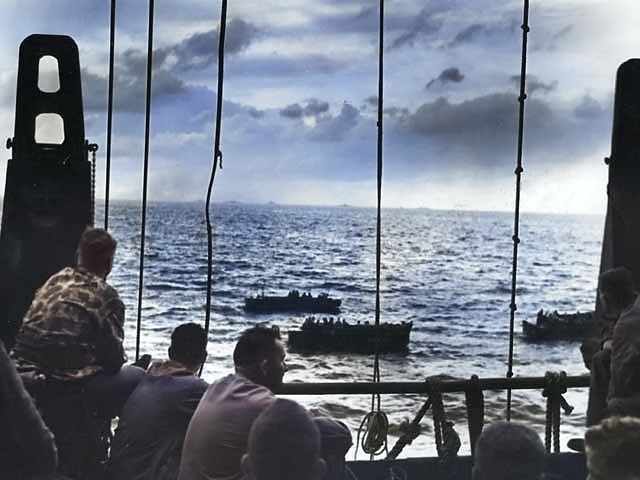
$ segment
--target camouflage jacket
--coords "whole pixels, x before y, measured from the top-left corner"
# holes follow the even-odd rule
[[[124,306],[115,289],[99,277],[83,269],[67,267],[50,277],[36,293],[17,336],[13,352],[18,368],[23,372],[31,367],[48,375],[63,379],[82,378],[99,372],[116,373],[126,359],[122,345],[124,334]]]

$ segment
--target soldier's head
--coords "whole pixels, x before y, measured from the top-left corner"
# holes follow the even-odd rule
[[[591,427],[585,432],[585,448],[587,460],[588,474],[587,480],[640,480],[640,457],[637,453],[640,448],[640,419],[632,417],[608,417],[599,424]]]
[[[87,227],[82,234],[76,252],[76,265],[89,271],[105,279],[111,270],[117,243],[113,237],[106,231],[99,228]]]
[[[605,271],[600,274],[598,282],[598,293],[600,302],[605,310],[618,315],[633,303],[636,297],[635,289],[631,272],[626,267],[617,267]]]
[[[545,464],[545,450],[541,440],[537,433],[527,426],[511,422],[500,421],[485,427],[477,441],[475,448],[472,476],[473,480],[541,480]]]
[[[168,351],[169,358],[182,364],[191,370],[195,373],[202,365],[206,359],[207,353],[206,349],[207,341],[206,333],[203,327],[196,323],[184,323],[175,328],[171,336],[171,344]]]
[[[284,360],[286,355],[285,348],[280,336],[279,328],[275,326],[270,327],[259,325],[243,331],[234,349],[233,358],[236,372],[241,375],[258,384],[266,387],[273,391],[280,387],[286,368]]]
[[[310,414],[301,406],[292,400],[278,398],[256,418],[249,433],[247,451],[242,460],[242,469],[247,479],[254,480],[320,480],[326,468],[321,456],[321,442],[320,433]]]

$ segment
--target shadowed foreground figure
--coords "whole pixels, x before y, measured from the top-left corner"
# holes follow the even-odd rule
[[[248,440],[248,450],[242,459],[242,469],[247,480],[321,480],[325,471],[325,463],[321,456],[321,441],[318,426],[304,408],[295,402],[287,399],[277,399],[258,416],[251,427]]]
[[[472,480],[541,480],[545,466],[545,450],[541,440],[535,431],[526,426],[510,422],[496,422],[484,428],[476,443],[472,476]]]
[[[587,462],[589,473],[587,480],[640,480],[640,419],[632,417],[608,417],[598,425],[588,428],[585,435],[585,443]]]
[[[207,356],[206,348],[207,338],[204,328],[194,322],[177,326],[171,336],[171,344],[168,351],[170,360],[154,362],[148,370],[148,374],[138,385],[125,404],[111,445],[110,458],[110,476],[115,480],[173,480],[177,478],[183,443],[188,424],[208,384],[196,376]]]
[[[52,478],[55,473],[57,464],[57,455],[53,436],[43,421],[30,396],[25,390],[18,374],[5,349],[4,345],[0,340],[0,478],[14,480],[39,480]]]
[[[595,425],[611,413],[608,407],[608,399],[611,395],[612,371],[616,378],[625,361],[634,356],[621,354],[622,350],[621,345],[626,343],[626,339],[620,337],[621,330],[616,334],[616,330],[620,330],[617,326],[622,319],[623,331],[627,326],[635,324],[640,316],[640,311],[634,307],[634,302],[637,296],[630,271],[623,267],[618,267],[604,272],[599,276],[598,287],[599,301],[603,311],[610,317],[611,323],[604,327],[600,339],[600,350],[593,355],[590,362],[590,385],[586,421],[587,426]],[[618,345],[617,349],[615,365],[612,365],[612,349],[614,342]],[[613,340],[617,335],[617,340]]]

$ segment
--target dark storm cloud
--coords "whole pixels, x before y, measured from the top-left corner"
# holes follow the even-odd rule
[[[457,34],[453,40],[450,45],[455,46],[465,43],[469,43],[474,41],[481,35],[486,35],[489,31],[487,27],[483,25],[479,24],[472,24],[461,31]]]
[[[357,125],[359,118],[359,112],[357,108],[345,103],[343,105],[339,114],[335,116],[323,115],[311,134],[311,138],[315,140],[326,141],[334,141],[343,139],[348,133],[352,129]]]
[[[443,98],[422,105],[412,113],[399,118],[402,125],[426,138],[431,146],[442,146],[441,150],[447,158],[449,168],[476,166],[481,168],[504,167],[514,160],[517,146],[519,102],[514,94],[505,92],[486,95],[455,104]],[[535,158],[538,169],[546,162],[558,162],[558,153],[569,149],[571,153],[561,160],[567,164],[579,160],[581,155],[592,154],[595,148],[600,148],[599,135],[584,133],[605,131],[610,129],[606,106],[601,105],[590,97],[586,96],[576,105],[557,105],[557,100],[546,100],[546,97],[530,98],[525,102],[524,146],[528,158]]]
[[[186,71],[206,68],[217,62],[219,32],[217,28],[209,31],[196,33],[172,46],[154,50],[152,57],[152,98],[157,99],[184,94],[187,88],[180,75]],[[146,50],[130,48],[118,56],[115,67],[114,108],[117,110],[130,112],[143,110],[146,93],[146,83],[147,67]],[[227,24],[225,50],[226,54],[235,54],[248,47],[258,34],[258,29],[251,24],[239,19],[233,19]],[[85,107],[89,110],[105,108],[107,93],[107,78],[83,71],[83,86],[85,101]]]
[[[167,57],[172,54],[176,59],[176,68],[183,70],[198,69],[206,67],[217,62],[219,43],[219,27],[205,32],[197,33],[184,40],[180,44],[166,49]],[[232,19],[227,24],[225,36],[225,54],[237,54],[249,46],[259,33],[258,28],[251,24],[240,19]]]
[[[443,145],[450,145],[449,150],[459,152],[448,160],[452,167],[471,164],[488,167],[494,166],[515,150],[518,112],[518,103],[512,94],[497,93],[475,98],[458,104],[453,104],[443,97],[433,102],[424,104],[403,120],[411,129]],[[532,116],[549,117],[552,113],[538,101],[536,105],[527,105],[531,111],[535,110]]]
[[[303,117],[303,108],[300,104],[292,104],[287,106],[280,111],[280,115],[286,118],[298,119]]]
[[[329,109],[329,105],[328,102],[322,101],[315,99],[311,99],[307,104],[304,109],[304,114],[308,116],[320,116],[327,113]]]
[[[305,117],[314,117],[318,119],[327,114],[329,110],[329,103],[315,99],[310,99],[303,104],[295,103],[287,106],[280,110],[280,115],[283,117],[293,119],[299,119]]]
[[[464,78],[459,69],[455,67],[444,69],[437,78],[433,79],[427,83],[426,88],[430,88],[434,83],[438,82],[443,85],[449,83],[457,83],[461,82]]]
[[[405,31],[399,34],[393,39],[389,48],[394,49],[406,46],[413,46],[419,38],[423,38],[437,32],[442,26],[442,21],[435,18],[433,10],[423,9],[417,15],[405,20],[409,23],[403,27]],[[395,23],[400,28],[399,19],[395,19]]]

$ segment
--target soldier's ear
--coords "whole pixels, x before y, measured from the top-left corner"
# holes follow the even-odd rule
[[[253,480],[253,476],[250,462],[248,454],[245,453],[242,457],[241,460],[241,469],[243,473],[243,477],[241,477],[245,480]]]

